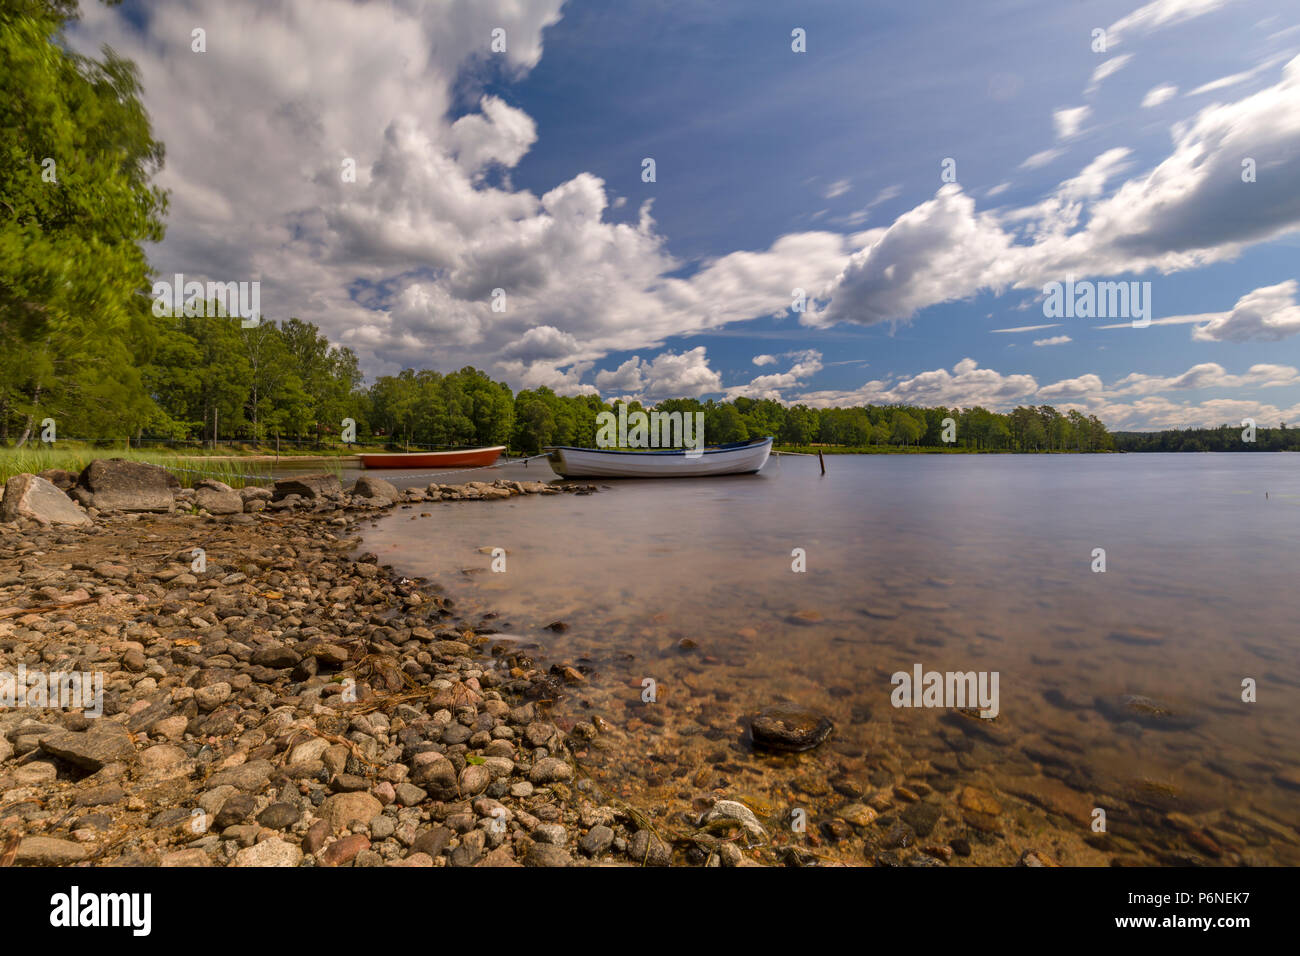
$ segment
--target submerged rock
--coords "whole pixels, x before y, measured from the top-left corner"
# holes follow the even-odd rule
[[[1176,710],[1166,703],[1145,696],[1128,694],[1115,697],[1098,697],[1095,703],[1096,709],[1109,719],[1119,723],[1133,721],[1146,727],[1164,730],[1184,730],[1192,728],[1201,723],[1200,718]]]
[[[768,837],[766,830],[762,827],[754,813],[745,805],[735,801],[720,800],[701,816],[697,825],[702,828],[737,826],[745,832],[747,836],[759,841],[766,841]]]
[[[751,719],[751,733],[755,747],[780,752],[797,752],[809,750],[825,741],[833,730],[833,724],[828,717],[815,711],[792,704],[776,704],[768,707]]]

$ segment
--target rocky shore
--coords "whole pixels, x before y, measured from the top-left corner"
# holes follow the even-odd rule
[[[0,682],[16,674],[99,673],[103,679],[102,716],[23,701],[0,710],[0,865],[327,866],[535,866],[667,864],[675,851],[635,808],[603,802],[574,766],[570,745],[600,734],[590,722],[563,731],[547,717],[556,678],[491,638],[489,622],[459,619],[452,603],[424,583],[400,578],[357,549],[357,519],[396,505],[592,492],[590,486],[501,481],[399,491],[387,482],[365,476],[347,493],[330,474],[283,479],[272,488],[233,488],[210,480],[185,490],[163,469],[131,462],[95,461],[79,475],[18,476],[7,483],[0,519]],[[716,842],[711,864],[741,865],[747,859],[731,842]]]
[[[0,865],[288,866],[867,865],[871,866],[1257,864],[1290,859],[1300,835],[1260,810],[1206,806],[1155,776],[1098,786],[1040,734],[954,711],[927,725],[885,727],[847,687],[830,687],[828,715],[807,707],[811,692],[753,707],[781,683],[762,662],[705,634],[684,635],[655,620],[622,622],[607,608],[573,627],[554,619],[548,641],[504,633],[511,626],[462,590],[402,576],[363,551],[360,530],[396,509],[436,526],[442,509],[495,507],[481,502],[595,492],[588,484],[499,481],[405,489],[366,474],[345,492],[334,475],[298,476],[240,490],[206,479],[187,489],[165,470],[133,462],[96,461],[80,472],[10,478],[0,501]],[[1200,718],[1148,698],[1056,699],[1048,703],[1119,726],[1165,734],[1197,726]],[[102,683],[102,714],[52,701],[18,682],[62,673],[95,674]],[[589,662],[633,647],[638,633],[653,645],[640,658],[657,678],[660,702],[648,704],[641,668],[598,675]],[[1117,833],[1092,832],[1097,805],[1125,824]],[[1293,772],[1276,780],[1290,791],[1300,787]]]

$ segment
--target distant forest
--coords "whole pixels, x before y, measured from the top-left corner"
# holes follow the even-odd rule
[[[1300,451],[1300,428],[1289,428],[1283,423],[1277,428],[1257,427],[1253,442],[1245,440],[1246,429],[1240,425],[1224,425],[1214,428],[1192,428],[1154,432],[1112,432],[1116,451],[1133,452],[1259,452]]]

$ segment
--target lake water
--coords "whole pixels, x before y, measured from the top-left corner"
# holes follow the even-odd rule
[[[1062,862],[1299,864],[1300,703],[1300,457],[1277,454],[1096,456],[833,456],[823,477],[814,459],[775,456],[758,476],[607,483],[598,494],[420,505],[394,511],[365,532],[366,547],[406,574],[432,578],[471,616],[494,611],[495,640],[536,642],[538,663],[569,663],[587,675],[553,706],[563,727],[601,715],[609,728],[578,756],[596,786],[681,828],[706,794],[742,796],[773,831],[830,859],[870,858],[895,817],[914,827],[918,847],[968,838],[974,863],[1013,863],[1030,848]],[[894,708],[892,673],[923,670],[999,673],[999,716],[985,722],[942,708]],[[822,711],[836,723],[832,740],[805,754],[772,757],[751,751],[745,718],[781,698]],[[832,822],[844,804],[873,801],[885,823],[856,833]],[[543,460],[442,479],[553,478]],[[492,547],[507,550],[505,573],[490,571]],[[795,808],[808,813],[807,834],[788,829]],[[910,840],[903,830],[891,852],[906,858]],[[657,701],[641,700],[645,679],[656,681]],[[1257,683],[1257,701],[1242,702],[1246,678]],[[806,554],[806,572],[792,571],[795,548]],[[1096,572],[1095,549],[1105,549],[1105,572]],[[556,620],[569,626],[562,634],[543,629]]]

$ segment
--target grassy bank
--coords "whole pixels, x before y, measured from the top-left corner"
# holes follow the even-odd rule
[[[128,449],[124,447],[108,448],[60,442],[57,446],[32,445],[19,449],[0,448],[0,484],[20,473],[38,473],[52,468],[78,472],[95,459],[120,458],[157,465],[171,471],[186,488],[204,478],[213,478],[235,487],[261,483],[260,479],[269,477],[272,463],[265,460],[250,460],[250,456],[262,453],[219,447],[215,449],[189,451]],[[341,463],[332,459],[341,455],[322,454],[309,456],[280,455],[280,463],[291,463],[295,457],[318,459],[319,471],[341,474]]]

